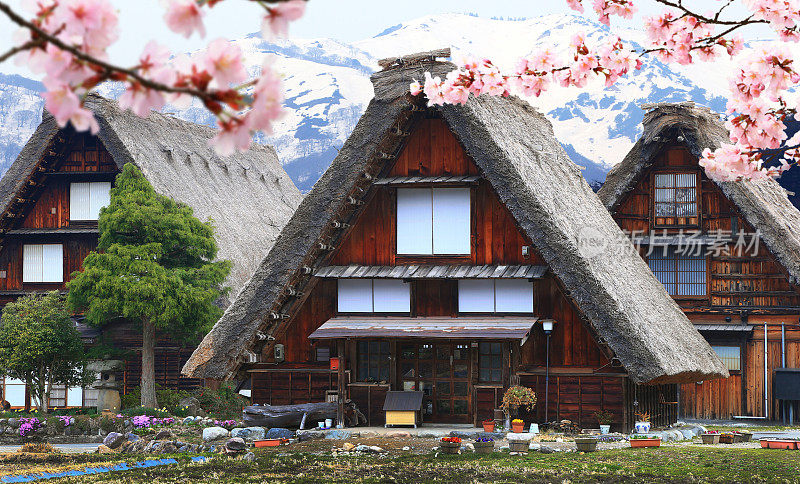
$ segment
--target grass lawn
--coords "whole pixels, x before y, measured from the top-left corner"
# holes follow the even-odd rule
[[[547,454],[533,453],[525,457],[498,453],[491,455],[468,454],[457,456],[427,454],[422,455],[360,456],[337,457],[305,453],[256,452],[256,462],[250,463],[217,457],[208,462],[199,464],[182,464],[166,467],[59,480],[58,482],[117,482],[124,483],[230,482],[241,483],[270,482],[378,483],[447,482],[459,483],[476,482],[568,482],[572,483],[597,482],[797,482],[800,478],[800,452],[759,449],[711,449],[699,447],[677,447],[666,446],[658,449],[627,449],[603,451],[590,454],[564,453]]]

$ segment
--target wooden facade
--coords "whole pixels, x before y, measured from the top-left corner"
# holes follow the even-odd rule
[[[97,246],[99,233],[97,221],[70,220],[70,182],[113,181],[120,169],[98,138],[67,129],[62,131],[60,143],[53,147],[27,182],[12,211],[5,214],[0,253],[0,306],[26,294],[56,290],[66,292],[66,284],[73,272],[81,270],[83,259]],[[27,244],[63,244],[63,283],[37,283],[23,282],[23,247]],[[126,364],[125,369],[116,379],[123,382],[122,393],[128,393],[139,385],[141,360],[141,333],[126,325],[119,324],[103,329],[103,342],[119,350]],[[158,384],[172,388],[187,389],[201,385],[201,380],[180,377],[180,370],[194,348],[174,342],[162,336],[156,347],[156,379]]]
[[[709,243],[703,250],[705,261],[705,289],[701,295],[672,295],[689,318],[713,347],[722,347],[739,354],[739,368],[730,369],[731,376],[726,379],[685,384],[680,387],[680,415],[691,418],[726,419],[736,416],[768,417],[777,420],[784,415],[779,403],[772,398],[772,383],[773,370],[782,366],[782,337],[785,342],[783,349],[786,367],[800,368],[800,293],[797,286],[791,283],[786,270],[760,239],[752,247],[749,235],[740,240],[737,233],[753,234],[757,232],[745,219],[734,203],[728,199],[718,185],[706,176],[698,162],[683,146],[675,145],[663,150],[623,197],[612,215],[622,228],[634,235],[685,233],[708,237],[730,237],[727,243]],[[678,220],[670,225],[657,218],[655,212],[654,176],[664,173],[688,173],[697,178],[697,216],[693,219]],[[764,323],[767,323],[767,393],[765,406]],[[642,246],[641,251],[646,259],[647,247]]]
[[[337,393],[337,371],[329,369],[329,357],[341,356],[346,378],[346,397],[354,401],[372,426],[384,424],[382,405],[387,390],[422,390],[426,393],[423,405],[424,420],[475,423],[492,416],[509,384],[519,383],[533,388],[540,402],[528,417],[528,421],[545,422],[567,418],[583,427],[597,427],[595,411],[606,410],[615,416],[615,429],[629,428],[637,411],[650,410],[658,424],[675,420],[676,385],[644,388],[632,384],[609,350],[601,345],[557,278],[549,271],[533,281],[533,317],[555,320],[555,329],[550,337],[549,373],[546,358],[548,342],[540,324],[534,325],[527,339],[471,340],[457,337],[430,339],[401,334],[388,338],[372,339],[355,337],[338,341],[309,339],[310,335],[337,314],[337,279],[317,277],[308,285],[284,332],[258,356],[259,361],[246,366],[251,377],[253,403],[282,404],[321,401]],[[323,265],[331,266],[468,265],[546,265],[541,256],[443,120],[432,115],[418,122],[393,165],[387,168],[384,177],[425,177],[411,186],[447,186],[470,187],[470,254],[447,256],[405,256],[397,254],[397,184],[375,184],[365,194],[363,209]],[[425,325],[426,318],[450,318],[455,322],[470,315],[459,313],[458,280],[433,278],[410,280],[410,311],[405,316]],[[491,352],[501,364],[487,380],[480,364],[483,350]],[[474,175],[468,182],[434,181],[435,177]],[[276,360],[275,347],[283,349],[283,360]],[[545,379],[549,376],[548,398],[545,405]],[[500,319],[506,315],[489,314]]]

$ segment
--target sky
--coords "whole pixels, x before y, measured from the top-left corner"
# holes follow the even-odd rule
[[[329,38],[349,42],[371,37],[393,25],[427,15],[443,13],[475,13],[482,17],[533,17],[550,14],[571,12],[564,0],[507,0],[488,2],[484,0],[429,0],[425,2],[388,2],[384,0],[310,0],[305,17],[292,24],[290,35],[301,38]],[[125,65],[133,64],[146,43],[153,38],[177,52],[197,51],[217,37],[236,39],[259,30],[263,10],[253,2],[245,0],[225,0],[206,13],[205,21],[207,33],[206,38],[194,37],[186,39],[169,31],[162,19],[165,10],[159,0],[110,0],[119,10],[121,31],[119,41],[109,50],[112,61]],[[17,28],[0,13],[0,53],[12,46],[12,35]],[[639,4],[640,16],[622,27],[634,27],[641,24],[641,15],[650,15],[662,10],[651,1],[641,0]],[[16,66],[13,60],[0,64],[0,72],[9,74],[14,73],[34,78],[38,77],[22,66]],[[701,4],[703,9],[720,5],[720,0],[692,0],[693,4]],[[22,6],[23,0],[5,0],[16,12],[24,12]]]

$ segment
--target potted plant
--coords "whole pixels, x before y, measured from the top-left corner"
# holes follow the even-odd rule
[[[488,419],[482,422],[482,423],[484,431],[488,433],[493,433],[495,430],[495,421],[492,419]]]
[[[720,436],[719,432],[715,431],[708,431],[700,435],[702,439],[703,444],[720,444]]]
[[[509,450],[512,452],[520,452],[527,453],[529,450],[530,439],[529,434],[521,433],[509,433],[507,437],[509,444]]]
[[[511,422],[512,430],[515,433],[523,433],[524,431],[524,421],[520,419],[515,419]]]
[[[734,442],[734,434],[731,432],[725,432],[721,434],[720,435],[720,443],[725,444],[733,444]]]
[[[494,448],[494,440],[490,437],[482,437],[476,439],[473,445],[476,453],[485,454],[489,454],[493,452]]]
[[[501,406],[506,416],[511,415],[516,416],[521,408],[530,412],[535,405],[537,400],[535,392],[530,388],[518,385],[515,385],[508,388],[504,394],[502,399]]]
[[[661,437],[654,437],[638,435],[634,435],[630,437],[630,444],[632,448],[649,447],[659,447],[661,443]]]
[[[738,433],[740,433],[742,437],[742,442],[750,442],[752,439],[752,433],[748,431],[742,431]]]
[[[577,450],[583,452],[595,452],[599,440],[595,437],[587,436],[582,437],[577,437],[574,439],[576,444]]]
[[[458,454],[460,450],[461,446],[461,439],[457,437],[443,437],[440,442],[440,447],[444,453],[449,454]]]
[[[609,433],[611,425],[613,422],[614,417],[612,413],[608,411],[601,410],[594,413],[597,419],[600,427],[601,434],[605,435]]]
[[[650,414],[647,412],[638,413],[634,414],[637,416],[637,420],[635,424],[636,433],[640,433],[640,434],[649,432],[651,427],[650,420]]]

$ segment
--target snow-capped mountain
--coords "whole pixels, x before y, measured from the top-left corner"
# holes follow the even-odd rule
[[[605,26],[577,15],[556,15],[518,20],[497,20],[459,14],[447,14],[426,17],[389,27],[374,37],[349,44],[329,39],[296,39],[268,42],[255,35],[236,41],[245,52],[248,67],[254,75],[267,55],[274,55],[276,68],[285,76],[286,116],[276,125],[274,134],[257,140],[275,146],[289,174],[302,191],[308,190],[328,166],[352,130],[373,94],[369,76],[378,68],[377,59],[448,46],[452,47],[454,61],[468,54],[490,57],[503,67],[510,68],[516,59],[536,49],[547,48],[564,53],[574,32],[585,31],[590,43],[611,33]],[[683,67],[669,66],[650,58],[642,69],[608,89],[599,83],[583,90],[556,88],[528,101],[551,118],[557,136],[574,161],[585,168],[584,175],[590,181],[602,181],[608,169],[622,159],[638,136],[643,115],[638,105],[649,102],[691,100],[720,111],[724,109],[725,77],[732,64],[716,63],[713,70],[706,65]],[[37,96],[41,84],[20,77],[0,75],[0,171],[4,172],[38,124],[42,102]],[[186,109],[166,108],[181,118],[210,125],[214,120],[198,103]],[[643,37],[641,31],[622,31],[624,40],[635,43]],[[120,95],[118,87],[105,85],[101,93],[114,97]]]

